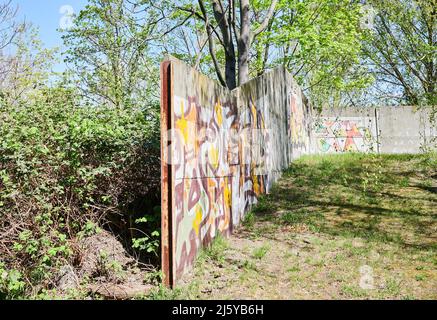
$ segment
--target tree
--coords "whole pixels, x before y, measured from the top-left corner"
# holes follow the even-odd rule
[[[256,13],[249,0],[242,0],[238,1],[234,0],[198,0],[197,5],[186,3],[178,6],[178,9],[189,15],[182,16],[184,21],[188,18],[192,17],[202,22],[206,32],[209,51],[215,70],[218,79],[223,86],[233,89],[249,80],[249,66],[250,50],[255,39],[268,27],[269,23],[273,16],[278,0],[272,0],[268,8]],[[224,76],[218,55],[222,53],[224,56]],[[221,47],[222,51],[216,49],[216,43]],[[255,24],[255,28],[250,27]]]
[[[436,26],[437,8],[436,0],[371,0],[367,2],[376,12],[373,29],[365,44],[365,57],[369,67],[369,71],[374,74],[377,80],[372,93],[376,99],[388,102],[415,105],[421,105],[436,106],[437,102],[436,88],[437,72],[437,54],[436,50],[437,32]]]
[[[44,48],[38,36],[38,30],[29,23],[23,21],[19,21],[16,16],[17,12],[17,8],[13,6],[11,0],[0,5],[0,96],[4,102],[11,104],[15,104],[21,100],[25,100],[38,93],[38,88],[42,86],[49,78],[55,57],[56,50]]]
[[[344,0],[281,0],[278,4],[266,31],[261,34],[254,45],[255,49],[252,53],[253,66],[252,71],[253,76],[260,75],[266,70],[283,64],[295,78],[315,106],[346,104],[350,103],[348,96],[351,92],[363,90],[372,82],[372,78],[360,65],[362,42],[366,33],[363,23],[364,14],[361,4],[356,1]],[[256,1],[257,6],[266,6],[260,1]]]
[[[180,15],[173,14],[170,19],[179,19],[178,23],[188,21],[171,35],[175,38],[166,42],[178,44],[165,49],[190,63],[203,72],[211,76],[212,72],[220,82],[230,88],[242,83],[250,77],[255,77],[279,65],[285,65],[297,80],[315,105],[327,104],[349,92],[367,87],[372,79],[359,65],[361,54],[362,41],[365,33],[360,24],[363,15],[360,4],[355,1],[345,0],[279,0],[275,2],[266,0],[251,0],[248,13],[242,9],[248,1],[239,2],[209,1],[200,1],[196,5],[186,4],[177,5]],[[237,71],[242,78],[237,81],[235,75]],[[206,43],[209,48],[208,53],[204,53]],[[250,37],[241,36],[249,31]],[[214,65],[213,71],[208,65]],[[253,27],[247,29],[246,24]]]
[[[24,23],[17,22],[16,17],[17,12],[18,8],[13,6],[12,5],[12,0],[10,0],[1,4],[0,5],[0,24],[1,28],[0,37],[0,50],[4,50],[7,46],[11,44],[17,35],[23,29]]]
[[[74,18],[74,26],[70,29],[64,31],[63,40],[68,49],[65,60],[85,97],[95,103],[108,103],[118,108],[137,106],[146,110],[158,97],[156,83],[160,83],[154,78],[158,74],[154,69],[148,54],[150,49],[149,45],[156,29],[155,16],[156,12],[148,5],[148,1],[108,0],[90,0],[88,5]]]

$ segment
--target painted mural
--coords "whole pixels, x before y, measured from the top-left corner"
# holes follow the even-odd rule
[[[174,154],[175,161],[173,165],[175,182],[174,187],[175,219],[175,262],[176,278],[180,277],[192,264],[202,246],[209,244],[218,233],[226,235],[232,232],[232,227],[238,225],[244,215],[255,202],[258,196],[266,191],[265,182],[268,178],[261,169],[265,165],[267,153],[264,147],[268,144],[268,133],[265,129],[264,114],[252,99],[248,105],[239,110],[231,101],[222,101],[218,99],[210,106],[202,106],[196,97],[181,98],[175,95],[173,128],[175,129]]]
[[[302,94],[299,88],[293,86],[290,97],[290,106],[288,115],[289,123],[289,136],[291,140],[292,158],[296,158],[305,153],[309,152],[310,142],[310,131],[309,124],[310,116],[307,107],[304,103],[302,98]]]
[[[312,111],[299,88],[285,68],[279,68],[251,81],[231,92],[178,60],[171,58],[163,63],[161,74],[163,79],[161,108],[163,116],[161,120],[162,132],[162,173],[163,268],[165,283],[173,286],[193,264],[202,247],[208,246],[218,234],[229,235],[238,225],[260,196],[269,192],[273,184],[293,160],[304,154],[347,152],[380,152],[381,137],[390,140],[391,153],[396,147],[391,130],[393,122],[378,120],[377,113],[396,112],[400,110],[334,110],[312,120]],[[171,144],[167,141],[170,135]]]
[[[343,117],[337,118],[332,117],[328,118],[319,118],[315,124],[315,134],[318,151],[322,153],[355,152],[369,152],[376,151],[376,142],[375,138],[376,135],[373,118],[365,117]]]
[[[171,172],[169,180],[163,178],[169,191],[163,195],[163,205],[168,211],[163,210],[163,221],[171,221],[168,225],[169,230],[163,236],[163,243],[169,243],[163,250],[163,256],[167,263],[163,263],[163,270],[166,279],[171,278],[167,283],[175,284],[193,264],[202,247],[208,246],[218,234],[229,235],[240,223],[246,214],[262,194],[269,192],[273,184],[294,158],[308,150],[309,143],[308,114],[300,92],[284,69],[279,68],[232,91],[226,89],[177,60],[170,58],[171,70],[170,82],[163,90],[162,97],[171,96],[166,105],[165,101],[161,107],[167,121],[163,126],[171,129],[171,142],[167,160],[170,164],[163,163],[163,172],[169,167]],[[162,137],[169,137],[168,132],[162,132]],[[162,141],[162,146],[168,146],[166,139]]]

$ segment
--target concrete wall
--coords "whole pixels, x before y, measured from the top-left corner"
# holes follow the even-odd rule
[[[210,80],[178,60],[172,58],[164,63],[170,71],[167,80],[163,85],[162,111],[163,117],[162,123],[163,173],[163,237],[163,269],[167,284],[174,285],[192,265],[201,248],[207,245],[219,234],[227,235],[239,224],[261,194],[269,192],[273,184],[296,157],[310,152],[311,145],[310,108],[304,103],[301,91],[286,70],[281,67],[247,83],[231,92],[214,81]],[[166,140],[170,135],[172,141],[169,148]],[[166,132],[173,128],[172,135]]]
[[[433,140],[436,136],[436,127],[429,120],[429,114],[423,110],[417,111],[412,107],[406,106],[401,107],[382,107],[377,109],[380,146],[380,153],[419,153],[424,146],[430,146]]]
[[[398,153],[420,153],[424,147],[434,147],[437,134],[436,125],[431,123],[429,115],[425,110],[417,110],[413,107],[407,106],[398,106],[394,107],[327,109],[314,119],[314,148],[317,153],[354,152],[372,152],[393,154]]]
[[[324,110],[322,114],[314,119],[315,149],[317,153],[360,152],[377,152],[378,148],[376,114],[374,108],[365,108],[359,109],[346,108],[342,109],[332,109]]]
[[[228,90],[176,59],[170,58],[163,62],[161,69],[162,87],[161,115],[162,143],[162,266],[166,285],[173,286],[192,265],[203,246],[207,246],[219,234],[228,235],[237,227],[260,195],[269,192],[273,184],[294,159],[306,154],[340,152],[419,152],[419,146],[436,132],[435,127],[426,121],[425,113],[414,113],[410,107],[377,109],[371,108],[326,110],[320,115],[315,115],[295,81],[285,68],[280,67],[257,78],[232,91]]]
[[[197,255],[201,246],[210,242],[218,232],[225,234],[230,232],[232,213],[232,207],[230,203],[235,189],[235,167],[232,163],[233,155],[236,151],[233,145],[233,140],[226,139],[221,135],[230,133],[230,129],[238,126],[237,97],[224,88],[180,62],[172,61],[172,89],[171,126],[174,130],[173,134],[171,155],[172,181],[171,191],[172,211],[169,219],[172,219],[172,229],[170,233],[173,237],[171,259],[172,272],[175,282],[190,267]]]
[[[288,104],[287,117],[288,121],[287,125],[288,129],[289,159],[291,160],[299,158],[301,155],[314,153],[313,142],[313,112],[308,102],[302,92],[300,88],[290,74],[287,71],[287,76],[288,100],[289,100]]]

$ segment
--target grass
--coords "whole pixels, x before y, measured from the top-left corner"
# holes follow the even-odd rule
[[[269,195],[261,197],[257,205],[247,214],[243,225],[229,241],[220,238],[205,253],[203,263],[194,270],[194,281],[199,285],[184,294],[196,298],[315,299],[437,299],[437,193],[437,154],[418,155],[378,155],[350,154],[302,157],[288,169]],[[363,285],[362,270],[371,270],[372,290]]]
[[[268,206],[271,213],[280,209],[287,212],[280,217],[280,222],[287,224],[303,223],[317,228],[321,232],[348,237],[360,237],[373,241],[394,242],[408,246],[418,245],[412,239],[407,239],[407,232],[418,234],[422,231],[430,234],[436,219],[436,214],[432,207],[436,205],[435,198],[420,198],[424,189],[430,189],[433,182],[428,178],[435,173],[436,163],[435,154],[418,156],[402,155],[373,156],[358,154],[305,157],[295,163],[285,174],[286,179],[276,192],[269,198],[272,206]],[[404,225],[406,233],[401,234],[402,230],[394,227],[398,224]],[[433,249],[437,248],[435,242],[427,244]],[[428,187],[424,187],[422,181],[427,181]],[[296,179],[301,183],[297,185],[293,184]]]
[[[268,252],[270,248],[270,246],[266,244],[265,244],[258,248],[256,248],[254,249],[253,254],[252,256],[256,259],[261,259],[265,257],[265,256]]]
[[[218,235],[212,244],[208,247],[203,250],[202,255],[214,261],[219,262],[223,262],[225,257],[225,251],[228,246],[228,242],[227,241],[223,236],[219,235]]]

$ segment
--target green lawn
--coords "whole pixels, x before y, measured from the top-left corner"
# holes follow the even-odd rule
[[[304,157],[294,163],[275,186],[271,194],[261,198],[258,205],[249,213],[243,226],[228,240],[220,239],[200,257],[193,271],[187,274],[181,286],[173,293],[172,297],[195,299],[238,299],[242,298],[269,299],[437,299],[437,154],[415,155],[382,155],[344,154],[340,155]]]

